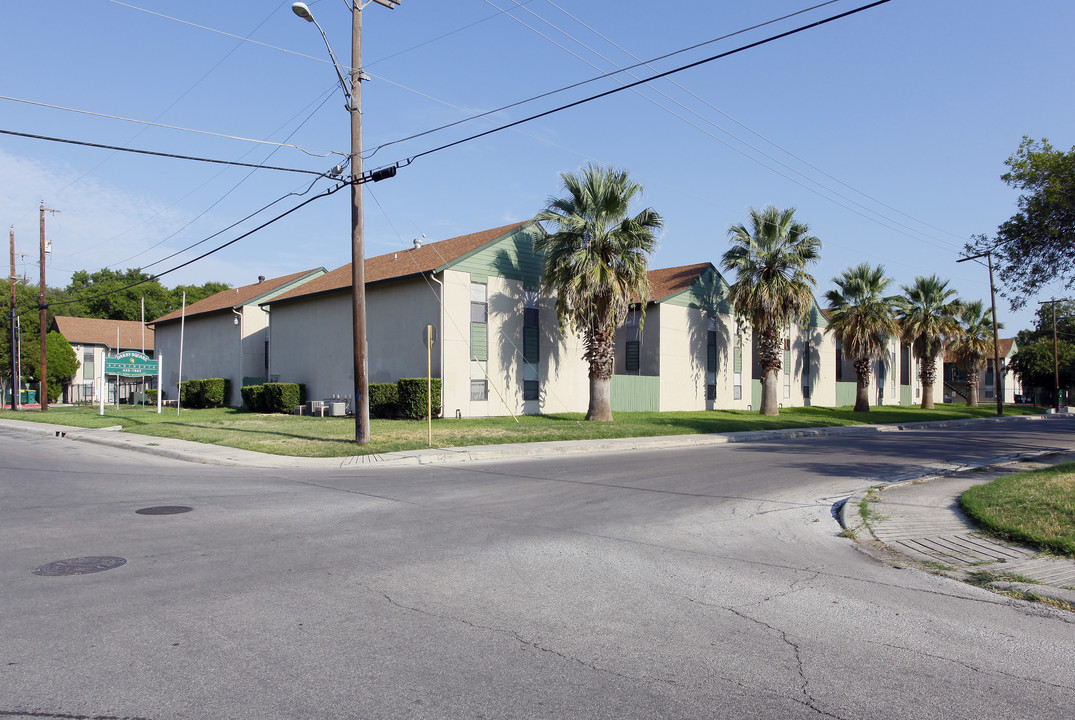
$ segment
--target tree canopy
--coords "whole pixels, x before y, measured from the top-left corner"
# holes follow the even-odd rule
[[[1020,308],[1046,283],[1059,279],[1069,289],[1075,286],[1075,266],[1071,261],[1075,247],[1075,146],[1067,152],[1053,148],[1046,138],[1039,141],[1024,136],[1019,148],[1005,163],[1010,170],[1000,177],[1005,183],[1021,192],[1017,202],[1018,212],[998,227],[995,239],[979,234],[966,249],[972,252],[991,251],[1000,281],[1003,285],[1002,294],[1010,300],[1013,308]]]

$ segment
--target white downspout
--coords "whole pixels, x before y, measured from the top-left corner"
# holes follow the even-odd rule
[[[433,273],[430,273],[429,278],[440,286],[439,303],[439,325],[440,341],[439,356],[441,384],[440,392],[441,396],[441,412],[443,417],[445,410],[445,389],[446,385],[445,376],[445,316],[444,287],[443,282],[437,279]]]
[[[243,374],[243,342],[244,338],[243,313],[233,307],[232,312],[237,318],[237,323],[239,327],[238,366],[238,375],[234,389],[237,397],[240,401],[237,406],[241,406],[241,386]]]

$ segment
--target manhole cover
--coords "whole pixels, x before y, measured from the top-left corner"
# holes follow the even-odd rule
[[[115,568],[123,565],[127,562],[124,558],[112,556],[95,556],[69,559],[53,562],[33,570],[33,574],[41,576],[65,576],[95,573]]]
[[[192,511],[193,508],[185,506],[158,506],[139,509],[135,511],[137,514],[150,515],[165,515],[186,513]]]

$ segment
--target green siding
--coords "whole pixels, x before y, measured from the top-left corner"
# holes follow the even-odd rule
[[[852,406],[856,403],[857,386],[857,382],[836,382],[836,407]]]
[[[900,405],[913,405],[912,389],[911,385],[900,385]]]
[[[732,314],[731,306],[727,301],[728,285],[720,275],[712,267],[699,275],[689,288],[666,298],[653,298],[664,304],[676,306],[703,309],[712,317],[715,313]]]
[[[486,323],[481,323],[471,322],[471,348],[472,360],[486,361],[488,358],[488,327]]]
[[[472,282],[487,282],[489,277],[498,277],[522,281],[527,288],[535,289],[539,286],[543,268],[541,258],[534,253],[533,244],[534,239],[540,231],[535,224],[528,224],[519,228],[514,232],[479,248],[449,264],[452,269],[470,273]]]
[[[814,302],[808,314],[808,327],[826,328],[829,326],[829,322],[821,312],[819,307],[816,302]]]
[[[613,412],[656,412],[660,410],[660,378],[655,376],[640,376],[612,375],[611,380],[611,404]]]
[[[755,379],[751,381],[751,404],[752,410],[756,411],[760,409],[762,394],[762,384],[760,379]]]

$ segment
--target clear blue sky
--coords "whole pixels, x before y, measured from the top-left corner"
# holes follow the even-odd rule
[[[592,161],[627,168],[647,188],[643,200],[667,221],[652,267],[721,260],[729,225],[745,221],[748,206],[791,206],[823,242],[823,260],[815,269],[819,297],[844,268],[861,262],[882,263],[899,284],[932,272],[948,278],[964,299],[988,298],[987,270],[973,263],[954,263],[971,234],[990,233],[1013,212],[1016,194],[998,179],[1023,135],[1048,138],[1060,149],[1075,146],[1075,103],[1071,91],[1075,5],[1069,0],[895,0],[860,14],[530,123],[417,159],[390,181],[366,185],[366,239],[368,256],[409,247],[414,237],[438,240],[532,217],[559,188],[559,174]],[[318,30],[293,14],[287,1],[40,0],[5,4],[0,94],[16,100],[0,100],[0,129],[175,153],[322,171],[339,161],[291,149],[138,124],[27,104],[25,100],[251,139],[291,143],[317,154],[348,150],[348,116]],[[364,14],[364,129],[366,150],[637,62],[707,41],[805,9],[818,0],[640,2],[636,0],[406,0],[394,11],[372,3]],[[284,194],[303,191],[313,177],[148,157],[0,135],[0,224],[14,226],[21,273],[37,278],[38,202],[63,212],[46,220],[54,251],[47,264],[49,285],[64,286],[75,269],[141,267],[157,273],[197,254],[150,264],[229,225]],[[349,261],[349,210],[346,190],[316,203],[200,262],[161,279],[167,285],[215,280],[235,285],[318,266],[332,269]],[[607,79],[444,131],[381,149],[365,162],[367,168],[399,161],[469,135],[615,87],[616,79]],[[867,3],[842,0],[633,71],[640,77],[681,66]],[[344,0],[317,0],[309,3],[343,64],[350,65],[350,17]],[[998,301],[1007,335],[1030,325],[1035,302],[1017,314]],[[253,220],[196,248],[206,250],[255,225]],[[1052,286],[1041,297],[1065,294]]]

